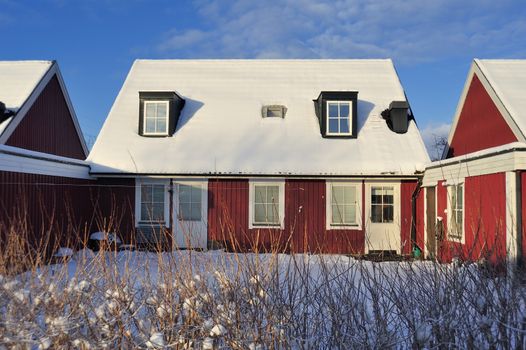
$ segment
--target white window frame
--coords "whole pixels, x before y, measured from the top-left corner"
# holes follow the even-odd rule
[[[169,190],[169,179],[138,178],[136,178],[135,183],[135,227],[146,226],[159,226],[160,222],[149,221],[145,221],[141,220],[141,185],[163,185],[165,190],[164,193],[164,226],[169,228],[169,220],[170,198],[168,190]]]
[[[447,240],[451,242],[455,242],[463,244],[465,243],[465,229],[466,225],[465,220],[465,182],[459,182],[452,184],[448,184],[447,189],[447,211],[448,215],[447,226]],[[452,202],[453,194],[454,189],[458,187],[458,186],[462,186],[462,225],[461,229],[460,236],[452,235],[453,229],[452,225],[453,217],[459,209],[455,209]]]
[[[326,181],[326,229],[329,230],[345,230],[343,229],[362,230],[362,210],[363,206],[362,199],[362,181],[338,180],[332,180],[330,181]],[[355,187],[356,199],[356,213],[355,224],[344,224],[332,223],[332,186],[351,186]]]
[[[353,124],[353,101],[349,100],[345,101],[339,100],[327,100],[326,103],[325,117],[326,119],[326,135],[331,135],[335,136],[340,135],[345,136],[352,135],[353,127],[352,122]],[[349,117],[348,115],[349,123],[349,132],[345,133],[341,132],[330,132],[329,123],[329,104],[333,104],[335,103],[342,104],[344,103],[349,105]],[[342,119],[339,117],[338,115],[338,119]],[[339,106],[338,110],[338,112],[340,108]]]
[[[169,125],[170,106],[169,101],[165,100],[146,100],[144,101],[143,110],[143,135],[164,136],[168,135]],[[150,104],[165,104],[166,106],[166,116],[165,114],[166,122],[166,127],[164,132],[148,132],[146,126],[147,120],[146,115],[147,105],[149,105]]]
[[[249,229],[279,228],[282,229],[284,228],[285,205],[285,181],[282,179],[250,179],[249,182]],[[255,186],[279,186],[278,192],[279,199],[278,201],[279,209],[278,207],[279,223],[275,224],[257,223],[255,221]]]

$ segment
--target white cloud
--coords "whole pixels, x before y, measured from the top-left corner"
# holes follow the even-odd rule
[[[524,11],[513,11],[521,2],[509,0],[496,2],[488,0],[471,0],[459,2],[455,0],[422,1],[418,0],[399,1],[385,0],[278,0],[271,3],[248,0],[199,0],[194,3],[203,21],[195,27],[167,32],[163,41],[156,48],[165,55],[180,57],[271,57],[280,58],[305,57],[391,57],[401,64],[435,60],[450,57],[519,56],[525,53],[522,41],[526,34],[526,23],[523,19]]]

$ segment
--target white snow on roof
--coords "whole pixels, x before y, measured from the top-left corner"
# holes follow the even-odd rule
[[[92,173],[191,174],[204,174],[327,175],[412,174],[430,160],[416,125],[412,121],[406,134],[397,134],[390,131],[380,114],[394,100],[405,100],[405,95],[391,60],[136,60],[87,159],[92,162]],[[354,139],[332,139],[322,138],[313,102],[322,91],[358,91],[358,137]],[[139,91],[175,91],[187,101],[173,137],[160,138],[138,136]],[[261,118],[261,106],[273,104],[286,105],[287,111],[286,118],[266,119]]]
[[[488,59],[475,59],[476,62],[498,96],[524,135],[526,136],[526,60],[510,59],[486,60]]]
[[[44,75],[52,65],[53,61],[0,61],[0,100],[5,104],[8,109],[14,110],[18,110],[29,96]]]

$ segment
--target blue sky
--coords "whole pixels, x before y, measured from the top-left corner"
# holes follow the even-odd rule
[[[472,58],[526,58],[526,5],[523,0],[466,0],[410,0],[406,1],[384,0],[285,0],[267,1],[241,0],[150,1],[144,0],[42,0],[38,1],[0,0],[0,60],[39,59],[56,59],[59,63],[83,130],[89,142],[93,142],[135,58],[393,58],[424,138],[429,142],[435,134],[446,135]]]

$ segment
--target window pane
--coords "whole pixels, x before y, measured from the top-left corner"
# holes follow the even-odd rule
[[[394,202],[393,189],[391,188],[384,188],[383,203],[386,204],[393,204]]]
[[[344,202],[344,187],[342,186],[334,186],[332,187],[333,191],[332,202],[334,204],[343,204]]]
[[[186,203],[180,203],[179,206],[179,219],[184,221],[189,219],[191,216],[191,209],[190,204]]]
[[[457,208],[462,209],[463,205],[463,190],[462,185],[458,185],[457,188],[457,199],[456,204],[457,202]]]
[[[182,203],[190,203],[191,199],[191,195],[190,190],[191,192],[191,188],[189,185],[185,185],[179,184],[179,202]]]
[[[279,199],[278,195],[279,191],[279,187],[277,186],[268,186],[267,189],[267,203],[274,203],[278,204],[279,203]]]
[[[159,202],[164,203],[164,186],[162,185],[154,185],[153,188],[153,202]]]
[[[201,203],[201,187],[198,185],[193,185],[195,186],[191,186],[191,201],[194,203]]]
[[[162,221],[164,218],[164,203],[154,203],[152,207],[152,217],[154,221]]]
[[[354,205],[345,205],[344,210],[344,219],[345,223],[351,224],[355,223],[356,211],[356,206]]]
[[[381,204],[382,202],[382,188],[380,187],[373,187],[371,190],[371,203],[376,204]]]
[[[264,222],[266,222],[266,211],[265,204],[256,204],[258,203],[255,204],[254,221],[259,223]]]
[[[265,203],[266,201],[266,186],[255,186],[254,193],[255,198],[255,203]]]
[[[157,103],[157,118],[160,118],[165,120],[167,115],[167,105],[164,103]]]
[[[392,222],[393,220],[393,206],[391,205],[385,205],[383,208],[383,222]]]
[[[155,127],[155,119],[151,118],[147,118],[149,119],[146,119],[146,132],[148,133],[152,133],[156,132]]]
[[[345,186],[344,189],[345,204],[352,204],[356,202],[356,188],[353,186]]]
[[[348,119],[340,119],[340,128],[339,132],[342,133],[348,133],[350,132],[349,127],[349,123]]]
[[[190,219],[196,221],[200,221],[201,219],[201,204],[199,203],[192,203],[191,206],[191,215]]]
[[[338,104],[336,103],[329,103],[329,110],[328,112],[329,118],[337,118],[338,116]]]
[[[382,221],[382,206],[380,205],[372,205],[371,208],[371,221],[375,223],[381,223]]]
[[[343,103],[341,104],[340,105],[340,118],[348,118],[349,116],[349,104],[347,103]]]
[[[153,103],[145,103],[145,116],[147,119],[154,118],[155,116],[155,104]]]
[[[141,206],[141,220],[148,221],[150,220],[150,215],[149,208],[148,204],[142,203]]]
[[[339,131],[338,122],[339,124],[339,119],[329,119],[329,123],[328,127],[329,129],[329,133],[338,133]]]
[[[275,223],[279,220],[277,220],[278,214],[278,206],[276,205],[271,204],[267,204],[267,222],[270,223]]]
[[[152,186],[148,185],[141,185],[141,201],[142,203],[147,202],[151,202],[152,200]]]
[[[166,119],[156,119],[156,132],[165,132],[167,131],[166,124]]]
[[[343,222],[343,212],[340,205],[332,205],[332,223],[338,224],[342,224]]]

